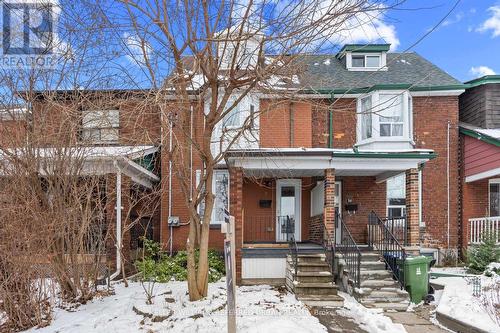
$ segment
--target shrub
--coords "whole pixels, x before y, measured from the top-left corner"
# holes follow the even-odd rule
[[[495,238],[493,234],[486,234],[483,239],[481,244],[470,248],[467,256],[468,262],[468,272],[475,274],[482,274],[486,269],[490,263],[500,261],[500,248],[496,245]]]
[[[135,266],[140,273],[141,279],[148,281],[160,282],[161,283],[167,282],[173,279],[177,281],[185,281],[187,278],[187,255],[186,251],[179,251],[175,256],[171,257],[162,251],[160,244],[150,240],[144,240],[144,256],[142,260],[136,261]],[[208,254],[209,272],[209,282],[214,282],[219,280],[225,273],[225,266],[223,258],[217,251],[209,250]],[[198,249],[195,254],[197,259],[199,255]]]

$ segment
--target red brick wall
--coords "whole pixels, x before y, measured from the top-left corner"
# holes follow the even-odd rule
[[[355,241],[362,244],[366,244],[367,240],[367,226],[369,214],[373,209],[378,216],[386,216],[386,187],[385,182],[381,183],[375,183],[375,177],[342,177],[342,218],[350,230]],[[354,214],[350,214],[343,209],[348,202],[358,205],[358,211]]]
[[[310,103],[300,102],[288,102],[265,100],[261,100],[260,105],[261,114],[260,117],[260,147],[312,147],[312,109]]]
[[[322,244],[323,238],[323,214],[320,214],[309,218],[309,241],[314,242],[318,244]]]
[[[470,233],[468,220],[471,218],[476,218],[489,216],[489,200],[488,195],[489,179],[485,179],[462,184],[462,242],[461,247],[467,247],[470,236]]]
[[[458,191],[459,181],[459,169],[458,160],[459,156],[458,129],[458,96],[444,96],[442,97],[413,97],[414,119],[414,140],[417,148],[433,149],[437,153],[438,157],[426,163],[422,175],[423,221],[425,222],[426,246],[439,246],[446,247],[447,243],[447,124],[450,120],[450,248],[458,246],[459,218],[459,195]]]

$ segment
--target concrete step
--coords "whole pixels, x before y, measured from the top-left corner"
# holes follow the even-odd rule
[[[337,295],[337,286],[333,282],[325,283],[312,283],[294,282],[294,288],[295,294],[299,296],[324,295]]]
[[[360,264],[360,269],[363,270],[385,270],[385,263],[380,261],[362,261]]]
[[[297,281],[307,283],[325,283],[332,282],[333,276],[332,278],[332,274],[328,271],[314,272],[304,272],[302,271],[297,273],[297,278],[296,276]]]
[[[337,295],[323,295],[321,296],[298,296],[297,299],[298,300],[309,306],[315,306],[342,307],[344,304],[344,300],[341,296]]]
[[[406,301],[404,302],[393,302],[395,303],[387,302],[361,302],[365,307],[370,308],[378,308],[383,310],[384,311],[406,311],[410,302]]]
[[[372,280],[374,279],[379,280],[382,278],[388,278],[392,277],[392,273],[388,271],[384,270],[361,270],[360,272],[360,276],[362,281],[367,280]]]
[[[373,261],[380,261],[380,256],[378,253],[372,252],[361,252],[361,260],[362,262]]]
[[[360,285],[362,288],[366,287],[371,288],[392,287],[396,288],[400,285],[396,281],[391,278],[385,278],[387,279],[365,280],[361,281]]]
[[[318,254],[313,254],[311,255],[298,255],[298,259],[297,257],[299,263],[324,263],[326,258],[327,257],[323,254],[324,255]]]
[[[297,264],[298,271],[303,272],[313,272],[330,271],[329,265],[325,262],[312,263],[306,262],[298,262],[298,266]]]

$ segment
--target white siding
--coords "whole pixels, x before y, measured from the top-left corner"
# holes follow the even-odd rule
[[[242,279],[258,279],[285,278],[286,270],[286,258],[242,258]]]

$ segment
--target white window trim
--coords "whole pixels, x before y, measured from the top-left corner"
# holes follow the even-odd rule
[[[116,130],[117,133],[115,138],[111,140],[87,140],[82,137],[81,139],[82,142],[87,142],[95,144],[104,144],[115,143],[119,142],[120,138],[120,111],[117,107],[113,109],[92,109],[82,110],[82,121],[85,116],[85,113],[100,112],[104,113],[107,112],[116,112],[117,116],[117,124],[112,124],[110,123],[105,126],[88,126],[88,124],[82,123],[81,128],[82,135],[83,137],[83,132],[94,131],[98,131],[100,132],[104,130]],[[99,136],[102,136],[101,132]]]
[[[386,187],[386,216],[389,217],[389,209],[392,208],[402,208],[402,211],[405,213],[402,215],[406,215],[406,204],[404,205],[390,205],[389,203],[388,192]],[[406,177],[404,182],[403,186],[405,186],[406,182]],[[396,175],[398,176],[393,176],[396,177],[401,175]],[[406,193],[406,188],[405,190],[405,195]],[[386,181],[386,185],[387,187],[387,183]]]
[[[397,142],[406,141],[412,142],[413,114],[413,110],[409,110],[409,97],[411,97],[408,91],[404,90],[393,90],[385,91],[381,90],[379,91],[375,91],[371,93],[360,96],[357,100],[357,105],[356,109],[357,117],[357,145],[380,141],[384,141],[388,142],[393,141]],[[380,129],[379,114],[382,110],[380,103],[380,94],[391,94],[395,95],[397,94],[402,95],[403,111],[403,136],[380,136]],[[361,99],[369,96],[371,96],[372,100],[372,134],[371,138],[362,139],[362,126]]]
[[[490,185],[493,184],[500,184],[500,178],[495,178],[493,179],[489,179],[488,184],[488,217],[492,217],[491,214],[491,196]]]
[[[386,52],[347,52],[346,55],[346,68],[350,71],[385,71],[387,70],[386,61]],[[366,67],[367,62],[366,59],[367,56],[379,56],[380,58],[380,63],[378,67]],[[352,64],[352,56],[364,56],[365,58],[365,67],[353,67]]]
[[[230,208],[230,185],[229,170],[227,169],[221,169],[217,170],[214,170],[212,185],[212,194],[216,195],[216,177],[217,173],[223,173],[227,174],[228,178],[228,187],[227,191],[228,199],[228,206],[227,208],[229,212]],[[215,218],[215,199],[214,201],[214,205],[212,210],[211,219],[210,225],[219,225],[226,221],[216,221]],[[197,169],[199,170],[196,170],[196,184],[199,184],[201,180],[201,170]],[[198,204],[197,211],[199,215],[200,213],[200,207]]]

